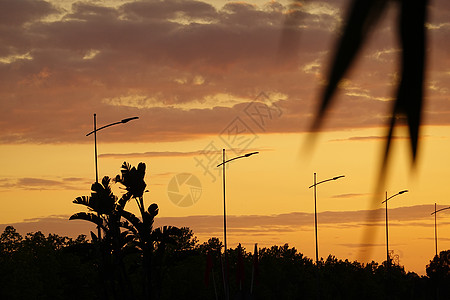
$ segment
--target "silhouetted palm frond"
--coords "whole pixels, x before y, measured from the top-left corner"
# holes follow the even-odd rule
[[[93,213],[78,212],[80,213],[76,213],[71,216],[70,216],[69,220],[74,220],[78,219],[79,220],[83,220],[91,222],[95,224],[104,230],[106,230],[106,228],[104,225],[103,219],[97,215]]]
[[[152,217],[156,217],[154,216],[158,215],[159,211],[158,205],[155,203],[154,203],[150,205],[149,206],[147,210],[147,211],[150,215]]]
[[[93,183],[91,187],[92,192],[89,201],[91,205],[95,211],[101,214],[109,214],[114,211],[117,198],[113,193],[111,189],[110,182],[110,177],[106,176],[102,178],[102,183]]]
[[[120,233],[120,239],[124,242],[124,246],[125,245],[130,242],[134,239],[134,237],[131,233],[130,235],[130,231],[124,231]]]
[[[386,167],[387,160],[396,120],[400,117],[405,117],[408,125],[413,161],[414,163],[417,156],[418,140],[421,121],[421,116],[423,97],[423,88],[425,61],[425,25],[428,0],[419,0],[415,1],[405,0],[397,0],[400,4],[399,30],[402,50],[401,71],[401,78],[389,123],[382,170]],[[312,126],[312,131],[318,131],[327,110],[330,106],[338,84],[350,67],[366,38],[386,7],[389,0],[354,0],[349,13],[343,34],[335,53],[328,76],[328,83],[322,94],[320,107]]]
[[[129,231],[133,231],[135,233],[141,234],[144,230],[144,224],[137,216],[130,212],[124,210],[119,212],[119,214],[124,218],[131,224],[126,224],[124,223],[120,225],[124,225],[125,228],[134,227],[135,229]]]
[[[125,229],[129,232],[130,232],[135,235],[139,234],[138,233],[136,228],[131,224],[127,221],[123,222],[120,222],[120,227],[124,228]]]
[[[110,214],[115,209],[115,205],[117,198],[112,192],[110,185],[110,181],[109,177],[105,176],[102,181],[102,183],[93,183],[91,187],[92,192],[90,196],[81,196],[76,198],[72,203],[83,205],[87,207],[91,210],[96,212],[100,214]]]
[[[121,175],[116,176],[114,180],[120,183],[125,186],[125,188],[130,195],[130,197],[137,198],[142,197],[146,187],[146,184],[144,180],[146,167],[145,163],[139,163],[137,169],[126,162],[122,163]]]
[[[125,206],[131,198],[131,193],[126,193],[124,194],[123,194],[121,198],[117,201],[117,205],[119,209],[124,209],[125,207]]]
[[[384,161],[386,164],[390,142],[392,137],[396,116],[401,115],[405,115],[408,126],[413,159],[417,158],[417,152],[419,135],[419,131],[421,123],[421,115],[423,104],[423,88],[425,64],[426,59],[425,50],[426,39],[425,32],[426,13],[428,0],[421,0],[413,1],[403,0],[401,3],[401,13],[399,25],[400,36],[403,53],[401,62],[402,74],[397,94],[397,98],[394,104],[388,136]]]
[[[348,16],[346,25],[338,46],[335,52],[332,64],[327,77],[328,81],[327,85],[321,97],[321,103],[313,125],[313,130],[317,131],[321,124],[323,118],[327,109],[330,105],[334,94],[340,81],[348,70],[365,40],[373,27],[378,20],[388,0],[355,0]]]
[[[94,232],[90,231],[91,238],[93,243],[97,243],[99,239],[98,238],[96,234]]]
[[[335,50],[327,76],[327,84],[322,91],[318,111],[312,123],[311,132],[319,131],[326,113],[330,107],[338,85],[351,66],[365,41],[387,7],[389,2],[396,2],[398,6],[398,24],[397,28],[400,39],[401,50],[400,79],[389,119],[384,152],[377,186],[371,204],[372,208],[376,207],[384,183],[394,128],[398,120],[406,120],[409,135],[412,158],[412,165],[414,166],[418,156],[419,132],[421,124],[423,105],[424,76],[426,59],[426,30],[425,26],[427,15],[428,0],[353,0],[347,17],[342,35]],[[373,227],[367,227],[363,236],[363,244],[368,244],[373,237]],[[295,14],[291,14],[286,17],[286,23],[287,33],[291,30],[288,25],[293,23],[292,18]],[[373,220],[376,210],[370,210],[367,218]],[[298,4],[299,0],[294,0],[294,4]]]
[[[93,203],[90,202],[90,196],[79,196],[81,197],[77,197],[74,201],[73,199],[73,203],[78,204],[80,204],[88,207],[89,209],[94,210],[95,210],[95,206],[94,208]]]

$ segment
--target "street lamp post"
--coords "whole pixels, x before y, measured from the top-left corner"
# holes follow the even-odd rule
[[[403,190],[393,195],[388,198],[387,196],[387,192],[386,190],[385,199],[382,203],[385,203],[385,213],[386,219],[385,223],[386,227],[386,248],[387,262],[387,266],[390,267],[389,247],[388,244],[388,209],[387,202],[392,198],[401,194],[408,192],[408,190]]]
[[[342,175],[328,179],[318,182],[316,182],[316,173],[314,173],[314,184],[310,186],[309,187],[309,188],[314,187],[314,201],[315,221],[315,248],[316,260],[316,264],[317,264],[319,260],[318,257],[318,231],[317,212],[317,194],[316,190],[317,185],[330,181],[333,181],[346,176],[344,175]]]
[[[97,132],[103,129],[114,125],[123,124],[135,119],[137,119],[140,117],[134,117],[123,119],[120,121],[108,124],[99,128],[97,128],[96,115],[94,112],[93,118],[94,120],[93,131],[90,132],[85,135],[88,136],[92,134],[94,134],[94,138],[95,158],[95,171],[96,183],[98,183],[98,164],[97,145]],[[97,226],[98,232],[98,238],[101,239],[101,231],[99,226]]]
[[[224,281],[224,285],[226,296],[226,298],[229,299],[228,288],[228,278],[227,269],[228,263],[227,250],[226,219],[226,198],[225,171],[225,167],[226,163],[230,162],[237,159],[244,158],[248,157],[255,154],[257,154],[260,152],[253,152],[249,153],[226,160],[225,159],[226,156],[225,149],[223,149],[222,163],[218,164],[217,167],[218,167],[222,166],[223,188],[223,205],[224,211],[223,215],[224,219],[224,244],[225,266],[224,268],[225,272]]]
[[[437,217],[436,217],[438,212],[440,212],[444,210],[450,209],[450,207],[448,207],[437,210],[437,205],[435,202],[435,209],[433,213],[430,214],[432,215],[434,214],[435,239],[435,254],[437,257],[438,253],[438,245],[437,228]]]
[[[98,183],[98,166],[97,143],[97,132],[103,129],[114,125],[123,124],[135,119],[137,119],[140,117],[134,117],[123,119],[120,121],[108,124],[97,129],[96,126],[97,126],[96,121],[96,114],[94,114],[94,130],[86,134],[86,136],[88,136],[92,134],[94,134],[94,138],[95,156],[95,163],[96,179],[96,183]]]

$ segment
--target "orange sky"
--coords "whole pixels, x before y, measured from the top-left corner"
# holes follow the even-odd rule
[[[385,260],[383,213],[374,220],[368,220],[363,211],[384,208],[373,196],[387,119],[398,74],[398,44],[395,32],[397,9],[393,6],[371,36],[358,61],[343,83],[322,132],[313,148],[305,151],[306,132],[314,114],[318,92],[323,85],[324,74],[348,1],[308,1],[294,7],[291,2],[171,1],[125,1],[91,2],[29,1],[0,1],[0,105],[2,112],[0,142],[2,165],[0,176],[0,224],[14,224],[26,232],[40,230],[69,234],[90,231],[89,224],[69,223],[66,216],[84,209],[71,203],[75,197],[88,194],[94,175],[93,139],[84,135],[92,130],[92,113],[97,113],[99,127],[132,116],[139,116],[139,120],[105,129],[98,134],[100,175],[116,176],[123,161],[147,164],[148,204],[155,202],[160,206],[159,223],[192,227],[202,241],[213,235],[222,238],[221,215],[223,211],[221,173],[215,166],[224,147],[230,157],[253,151],[260,154],[231,163],[227,174],[227,209],[229,216],[229,245],[234,247],[239,241],[249,249],[256,241],[261,246],[289,243],[309,257],[314,257],[313,196],[310,186],[316,171],[320,180],[344,174],[345,178],[319,186],[319,248],[321,257],[331,253],[340,258],[359,259],[369,245],[362,245],[362,234],[371,234],[372,251],[364,259]],[[432,211],[436,202],[442,206],[449,205],[448,170],[450,141],[449,62],[450,2],[441,0],[431,2],[428,25],[428,60],[424,120],[417,172],[411,170],[408,143],[402,130],[398,130],[385,190],[391,195],[406,188],[411,191],[392,200],[390,245],[407,269],[423,274],[425,265],[434,255]],[[193,174],[201,184],[201,196],[190,207],[180,207],[171,202],[168,192],[170,181],[179,173]],[[450,248],[448,213],[442,212],[439,216],[440,250]]]

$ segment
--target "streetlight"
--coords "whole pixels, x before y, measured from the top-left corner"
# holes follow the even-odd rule
[[[109,124],[101,127],[97,129],[96,126],[96,115],[95,112],[93,116],[94,120],[94,130],[86,134],[87,137],[93,133],[94,133],[94,137],[95,157],[95,169],[96,183],[98,183],[98,164],[97,159],[98,161],[97,152],[97,131],[101,130],[108,127],[119,124],[123,124],[135,119],[137,119],[140,117],[133,117],[124,119],[120,121]],[[101,238],[101,231],[99,226],[97,226],[99,241]]]
[[[431,213],[431,215],[435,215],[435,233],[435,249],[436,257],[438,254],[437,235],[437,217],[436,219],[437,212],[439,212],[445,210],[450,209],[450,207],[443,208],[438,210],[436,210],[437,206],[435,202],[435,209],[433,213]]]
[[[97,132],[105,128],[115,125],[119,124],[123,124],[135,119],[137,119],[140,117],[133,117],[124,119],[120,121],[109,124],[101,127],[97,129],[96,126],[96,114],[94,114],[94,130],[86,134],[87,137],[93,133],[94,133],[94,137],[95,155],[95,159],[96,179],[96,183],[98,183],[98,176],[97,149]]]
[[[226,203],[225,198],[226,200],[225,194],[226,196],[225,181],[225,164],[234,160],[242,158],[250,157],[252,155],[260,153],[258,152],[253,152],[238,156],[228,160],[225,160],[226,155],[225,153],[225,149],[223,149],[223,159],[222,163],[218,164],[217,167],[218,167],[222,166],[223,178],[223,192],[224,222],[224,242],[225,266],[224,286],[227,300],[229,298],[228,291],[228,286],[227,279],[225,279],[228,276],[227,271],[227,267],[228,263],[227,254],[226,249],[227,251],[227,246],[226,225]]]
[[[317,205],[316,186],[318,185],[329,181],[333,181],[338,179],[341,178],[345,177],[345,175],[342,175],[328,179],[318,182],[316,182],[316,173],[314,173],[314,184],[310,186],[309,187],[309,188],[314,187],[314,199],[315,219],[315,234],[316,260],[316,264],[317,264],[319,260],[318,257],[318,233],[317,214]]]
[[[401,194],[408,192],[408,190],[403,190],[393,195],[388,198],[387,195],[387,190],[385,196],[385,200],[381,202],[386,204],[385,206],[386,224],[386,243],[387,265],[389,268],[390,264],[389,250],[388,243],[388,211],[387,202],[392,198]]]

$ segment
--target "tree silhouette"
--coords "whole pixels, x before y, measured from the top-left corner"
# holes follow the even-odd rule
[[[23,238],[16,230],[13,226],[7,226],[2,234],[1,233],[0,240],[0,252],[3,253],[12,253],[16,251],[17,251]]]
[[[370,300],[387,299],[449,299],[449,250],[444,251],[433,259],[427,269],[428,276],[419,276],[414,273],[406,273],[401,265],[390,265],[389,270],[386,263],[380,264],[373,262],[366,264],[339,259],[331,255],[315,264],[301,253],[286,244],[282,246],[273,246],[259,249],[259,262],[258,284],[253,289],[253,299],[315,299],[319,290],[321,299],[363,299]],[[87,241],[85,236],[80,236],[75,240],[54,234],[45,235],[39,231],[21,236],[13,227],[8,226],[0,236],[0,299],[102,299],[102,291],[98,284],[98,260],[87,249],[96,249]],[[175,236],[175,240],[187,240],[187,243],[167,244],[165,271],[163,272],[164,284],[157,296],[161,299],[220,299],[224,287],[220,284],[205,284],[205,276],[209,274],[209,279],[220,281],[220,241],[215,238],[201,244],[197,242],[190,229],[183,228],[184,236]],[[253,255],[242,248],[240,265],[238,248],[228,249],[230,256],[230,289],[231,295],[249,296],[251,282],[249,278],[253,264]],[[126,255],[124,262],[135,286],[141,286],[144,274],[140,272],[133,272],[132,268],[138,266],[142,267],[142,255]],[[234,279],[239,275],[238,268],[243,275],[242,290]],[[135,297],[124,295],[135,300],[148,296],[136,290]],[[388,294],[384,287],[387,277],[391,287]],[[210,253],[209,272],[205,274],[208,264],[206,253]],[[159,244],[155,243],[155,260]],[[320,279],[320,286],[316,286],[317,275]],[[157,278],[160,274],[154,273]]]
[[[146,185],[144,180],[146,168],[145,163],[139,163],[137,168],[133,167],[129,164],[124,162],[121,169],[121,174],[116,176],[114,181],[123,185],[126,191],[124,195],[127,199],[131,198],[135,199],[141,215],[141,219],[129,211],[122,210],[118,213],[130,223],[127,228],[133,237],[133,243],[136,247],[142,253],[143,261],[144,279],[145,277],[144,292],[147,299],[151,299],[155,293],[157,296],[160,291],[162,283],[162,268],[164,261],[164,256],[167,243],[176,243],[174,237],[181,235],[181,230],[173,226],[165,226],[162,228],[153,229],[154,219],[159,211],[158,205],[154,203],[150,205],[145,210],[143,195],[145,191]],[[154,266],[157,270],[157,279],[155,283],[156,289],[153,289],[154,284],[152,276],[152,270]],[[156,253],[157,263],[152,262],[156,247]]]
[[[95,298],[96,286],[91,284],[93,280],[93,268],[83,263],[81,257],[71,250],[86,244],[85,236],[81,235],[76,240],[54,234],[45,235],[39,231],[21,236],[13,226],[7,226],[0,237],[0,299],[90,299]]]
[[[440,278],[450,280],[450,250],[445,250],[447,251],[441,251],[438,256],[435,256],[432,261],[431,259],[429,266],[428,264],[426,270],[428,276],[433,279],[436,278]]]
[[[68,219],[73,220],[77,219],[91,222],[98,226],[104,233],[101,238],[91,231],[92,241],[100,253],[102,264],[102,277],[108,278],[110,289],[105,288],[104,297],[108,297],[108,290],[112,292],[113,297],[126,297],[133,298],[133,290],[124,263],[125,255],[135,252],[140,252],[142,256],[142,266],[144,281],[143,287],[145,296],[148,300],[160,293],[164,269],[166,248],[168,244],[177,244],[177,237],[183,236],[183,231],[173,226],[164,226],[160,228],[153,229],[154,219],[160,210],[155,202],[145,209],[143,196],[147,185],[144,180],[146,167],[145,163],[139,163],[137,169],[124,161],[121,169],[121,173],[112,180],[107,176],[103,178],[101,183],[93,183],[91,187],[91,196],[82,196],[75,199],[73,203],[86,206],[90,212],[80,212],[73,215]],[[135,199],[140,213],[140,218],[124,208],[130,199]],[[112,181],[121,184],[126,192],[119,198],[112,193],[111,186]],[[153,278],[153,269],[157,276]]]
[[[100,253],[102,278],[107,278],[111,286],[110,290],[114,297],[118,294],[123,297],[127,297],[133,294],[129,280],[124,267],[123,259],[126,252],[125,247],[133,238],[129,230],[122,231],[121,228],[129,229],[128,222],[121,222],[121,213],[129,199],[129,194],[124,194],[118,201],[118,197],[114,195],[111,189],[111,181],[109,177],[105,176],[100,183],[93,183],[91,187],[91,196],[82,196],[75,199],[73,203],[86,206],[91,212],[82,212],[72,215],[68,220],[85,220],[93,223],[100,227],[104,233],[100,240],[91,230],[92,240]],[[105,288],[105,296],[109,290]]]
[[[426,266],[426,272],[429,277],[433,282],[436,289],[437,299],[448,299],[450,296],[450,249],[445,251],[441,251],[438,256],[434,256],[433,260],[431,260],[429,265]]]

